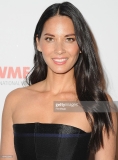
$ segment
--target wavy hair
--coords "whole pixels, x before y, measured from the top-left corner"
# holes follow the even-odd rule
[[[99,56],[98,55],[98,51],[96,43],[92,33],[88,25],[80,11],[72,4],[69,2],[64,2],[62,3],[56,3],[48,7],[41,16],[37,24],[34,35],[34,46],[35,50],[34,61],[34,66],[31,71],[27,77],[27,81],[28,85],[31,85],[46,79],[47,73],[47,66],[43,58],[41,52],[37,51],[36,40],[36,36],[40,39],[44,24],[50,18],[56,15],[67,16],[72,20],[74,26],[76,38],[79,47],[82,53],[79,56],[77,61],[74,66],[74,72],[76,83],[76,89],[78,98],[83,105],[82,106],[86,114],[86,116],[92,128],[92,130],[90,142],[90,149],[94,152],[95,152],[99,150],[101,146],[104,146],[103,141],[103,137],[102,133],[104,126],[106,130],[108,135],[109,135],[110,128],[113,132],[113,125],[111,113],[109,112],[110,108],[110,105],[106,103],[104,104],[105,112],[99,112],[100,105],[97,102],[102,101],[108,101],[108,99],[106,93],[106,84],[102,67]],[[96,102],[94,105],[84,105],[83,101],[92,101]]]

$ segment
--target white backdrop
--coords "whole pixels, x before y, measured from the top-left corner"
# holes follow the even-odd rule
[[[55,0],[14,0],[0,0],[0,119],[1,117],[5,98],[9,92],[16,88],[22,87],[22,83],[24,75],[26,74],[33,65],[33,57],[34,53],[33,44],[33,36],[36,25],[42,12],[50,5],[55,2]],[[118,84],[117,86],[118,78],[118,46],[118,0],[68,0],[78,7],[84,16],[92,30],[95,37],[98,45],[103,66],[108,78],[108,89],[109,93],[114,101],[118,101]],[[62,0],[56,0],[58,2],[62,2]]]

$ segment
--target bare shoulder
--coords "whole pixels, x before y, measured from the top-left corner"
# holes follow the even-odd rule
[[[6,97],[4,105],[4,108],[9,108],[13,111],[15,107],[15,105],[16,107],[18,103],[22,101],[24,101],[25,97],[28,97],[28,95],[32,94],[33,90],[29,90],[28,87],[23,87],[25,88],[18,88],[14,90],[11,91]]]
[[[5,103],[6,104],[9,103],[9,106],[11,103],[11,105],[15,103],[17,100],[17,99],[21,93],[23,89],[22,88],[18,88],[18,89],[13,90],[6,96]],[[6,105],[5,105],[5,106],[6,106]]]
[[[13,90],[6,96],[5,103],[9,103],[9,105],[12,104],[10,105],[17,103],[18,100],[25,94],[26,90],[26,88],[18,88],[14,90]]]
[[[18,100],[25,96],[27,96],[27,94],[30,95],[28,94],[33,94],[37,92],[40,92],[42,89],[42,82],[37,82],[39,83],[33,84],[33,85],[21,88],[16,88],[18,89],[13,90],[7,95],[6,100],[7,101],[11,102],[10,101],[13,103],[17,102]]]
[[[15,98],[21,96],[19,95],[23,95],[22,94],[25,90],[25,88],[18,88],[16,89],[15,89],[8,93],[7,97],[6,95],[6,100],[9,100],[14,98],[15,101]]]
[[[28,101],[34,97],[38,94],[38,95],[43,91],[42,82],[39,82],[33,85],[21,88],[16,88],[18,89],[13,90],[6,96],[5,103],[4,107],[7,108],[5,107],[9,108],[10,107],[13,112],[15,108],[15,107],[24,102],[25,104],[25,101]]]

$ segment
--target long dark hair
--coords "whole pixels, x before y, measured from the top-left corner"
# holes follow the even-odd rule
[[[83,109],[85,110],[86,116],[92,128],[91,138],[90,143],[90,148],[95,152],[99,150],[102,145],[103,147],[103,137],[102,133],[104,126],[106,130],[108,135],[111,128],[113,132],[113,125],[111,113],[109,112],[110,106],[109,104],[104,104],[105,108],[106,106],[105,112],[99,112],[99,107],[98,101],[108,101],[108,99],[106,93],[106,86],[105,81],[104,74],[98,53],[97,44],[96,46],[95,40],[89,27],[79,10],[72,4],[68,2],[64,2],[62,3],[57,3],[50,6],[45,10],[38,22],[36,28],[34,35],[34,46],[35,50],[34,61],[34,66],[27,78],[27,83],[30,85],[34,84],[43,80],[46,79],[47,73],[47,66],[43,58],[41,52],[40,53],[37,49],[36,42],[36,37],[40,38],[45,22],[50,18],[58,14],[62,16],[67,16],[73,21],[76,37],[77,42],[82,53],[80,54],[76,63],[74,67],[74,72],[76,83],[76,88],[78,99],[82,102],[88,101],[92,101],[96,102],[95,104],[90,106],[85,106],[83,103]]]

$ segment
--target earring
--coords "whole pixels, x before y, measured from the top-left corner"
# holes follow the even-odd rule
[[[38,52],[43,53],[41,51],[37,49]]]
[[[79,53],[82,53],[81,49]]]

